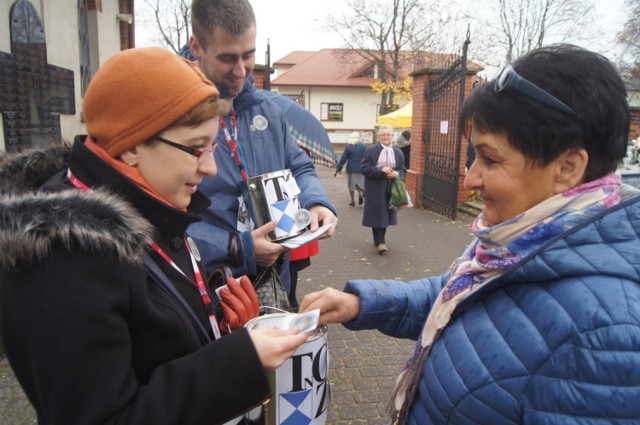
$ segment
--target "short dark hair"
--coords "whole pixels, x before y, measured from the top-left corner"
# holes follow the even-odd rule
[[[202,48],[206,49],[215,28],[220,28],[228,34],[233,36],[243,34],[250,28],[256,25],[256,21],[252,6],[248,0],[193,0],[191,6],[191,11],[192,31]]]
[[[472,126],[482,132],[505,134],[510,144],[532,162],[543,167],[568,149],[583,148],[590,155],[585,175],[585,181],[591,181],[615,171],[626,152],[629,132],[630,114],[625,86],[616,69],[606,57],[576,46],[565,44],[557,44],[533,50],[517,59],[512,65],[520,75],[562,101],[578,113],[579,118],[545,105],[513,89],[506,89],[498,93],[494,90],[494,82],[482,84],[475,87],[462,105],[459,123],[460,132],[469,136]]]

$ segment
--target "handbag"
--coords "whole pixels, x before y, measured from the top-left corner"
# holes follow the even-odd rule
[[[281,280],[276,266],[272,265],[261,270],[254,281],[253,286],[258,296],[261,310],[263,307],[272,308],[278,310],[283,310],[287,312],[292,312],[292,308],[289,302],[287,293]]]
[[[400,178],[396,178],[391,181],[391,204],[396,208],[406,208],[410,207],[410,199],[404,182]]]

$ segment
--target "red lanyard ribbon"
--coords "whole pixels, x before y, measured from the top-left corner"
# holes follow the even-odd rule
[[[88,186],[78,179],[72,173],[70,169],[68,169],[67,172],[67,177],[72,185],[79,189],[83,190],[84,191],[89,191],[91,190]]]
[[[186,275],[178,266],[155,241],[150,241],[149,243],[152,248],[170,265],[197,288],[199,292],[208,315],[212,330],[216,339],[221,337],[219,328],[213,307],[202,276],[190,248],[188,243],[185,238],[185,245],[189,252],[196,280],[195,282]]]
[[[186,240],[185,241],[185,245],[189,253],[196,280],[195,282],[187,276],[156,242],[152,240],[149,244],[162,258],[197,288],[199,292],[208,315],[212,330],[216,339],[219,339],[221,336],[214,310],[201,273],[198,267],[194,256]],[[77,188],[86,191],[92,191],[89,187],[72,174],[71,170],[68,168],[67,176],[71,184]]]
[[[242,177],[245,181],[248,180],[248,175],[247,173],[238,149],[238,131],[236,114],[232,108],[231,115],[231,126],[232,134],[229,130],[223,117],[219,117],[219,122],[222,129],[226,137],[227,143],[231,150],[232,155],[235,159],[236,164]]]

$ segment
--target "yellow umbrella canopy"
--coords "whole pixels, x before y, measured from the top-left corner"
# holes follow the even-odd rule
[[[406,128],[411,127],[412,121],[412,102],[409,102],[404,106],[395,111],[378,117],[377,124],[378,126],[383,125],[389,125],[395,128]]]

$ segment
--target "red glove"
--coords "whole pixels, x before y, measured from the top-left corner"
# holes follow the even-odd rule
[[[258,297],[248,276],[242,276],[238,282],[232,277],[228,278],[226,282],[227,288],[220,289],[220,304],[225,318],[222,322],[222,326],[223,330],[227,330],[227,326],[232,330],[238,329],[244,326],[247,321],[259,315],[259,302]]]

